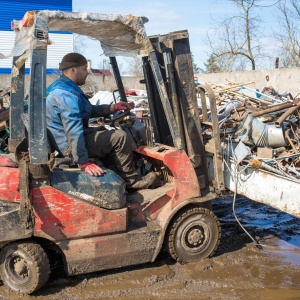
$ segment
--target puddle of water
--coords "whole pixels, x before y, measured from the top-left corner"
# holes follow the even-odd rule
[[[269,300],[267,299],[278,300],[300,300],[299,290],[289,290],[279,289],[281,290],[275,289],[265,289],[261,290],[257,290],[253,296],[249,296],[249,295],[244,298],[244,300],[263,299]]]
[[[277,241],[276,239],[274,244],[268,244],[264,246],[263,247],[263,251],[278,255],[280,256],[282,261],[288,262],[294,266],[300,266],[300,247],[296,247],[293,243],[288,242],[278,239]],[[300,295],[299,298],[300,300]]]
[[[298,236],[292,236],[290,240],[289,241],[290,243],[300,248],[300,235],[296,235]]]

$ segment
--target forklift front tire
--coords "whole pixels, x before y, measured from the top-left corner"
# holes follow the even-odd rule
[[[166,249],[173,259],[181,263],[196,261],[212,256],[216,249],[219,243],[221,235],[221,229],[219,221],[213,212],[205,208],[195,207],[186,210],[177,215],[171,223],[167,232],[166,240]]]
[[[23,294],[30,294],[41,288],[48,280],[50,272],[50,267],[47,255],[43,248],[38,244],[34,242],[15,242],[5,246],[1,251],[0,256],[0,275],[2,280],[12,291]]]

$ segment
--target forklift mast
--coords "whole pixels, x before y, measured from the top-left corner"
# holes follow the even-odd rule
[[[155,142],[174,147],[179,150],[184,150],[187,154],[196,172],[200,188],[202,190],[201,194],[205,194],[209,192],[208,186],[207,167],[198,108],[194,83],[193,65],[189,42],[188,32],[185,30],[170,33],[166,35],[150,36],[148,45],[149,55],[142,57],[144,74],[150,110],[150,116]],[[110,61],[116,82],[120,95],[121,101],[127,101],[116,58],[110,56]],[[151,140],[148,140],[148,146],[151,146]]]
[[[152,49],[149,53],[149,56],[143,58],[143,66],[150,109],[155,141],[184,150],[187,154],[196,172],[202,195],[208,193],[207,166],[199,116],[199,112],[196,97],[196,92],[194,86],[194,76],[192,59],[189,42],[188,32],[186,30],[169,33],[165,35],[150,36],[150,40]]]
[[[187,154],[195,170],[202,196],[209,193],[209,184],[213,187],[217,193],[221,193],[225,187],[222,163],[221,146],[216,106],[216,100],[214,94],[208,86],[202,85],[200,90],[201,102],[203,109],[203,122],[201,123],[200,119],[195,87],[192,57],[190,49],[188,32],[185,30],[181,31],[173,32],[164,35],[150,36],[148,45],[149,55],[142,57],[144,74],[150,111],[151,127],[151,132],[153,131],[155,142],[174,147],[179,150],[184,150]],[[118,69],[116,58],[110,58],[119,91],[122,99],[126,99],[124,89]],[[215,175],[213,182],[208,181],[208,174],[206,154],[213,157],[213,167]],[[212,130],[213,136],[207,145],[203,140],[201,124],[203,124]],[[212,114],[212,120],[208,122],[206,99],[206,94],[209,100]],[[151,134],[148,140],[148,146],[153,147]]]

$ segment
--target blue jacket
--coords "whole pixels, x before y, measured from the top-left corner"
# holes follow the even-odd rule
[[[84,134],[88,129],[88,121],[90,117],[98,117],[108,115],[110,112],[110,105],[92,105],[86,97],[81,89],[71,80],[63,75],[56,80],[47,88],[46,111],[47,127],[49,131],[49,138],[52,148],[58,151],[70,147],[75,163],[82,164],[89,161],[88,152],[86,147]]]

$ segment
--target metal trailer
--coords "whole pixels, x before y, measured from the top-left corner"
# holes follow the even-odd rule
[[[213,133],[213,137],[209,140],[205,142],[205,149],[207,154],[208,172],[208,176],[217,193],[221,194],[225,190],[242,195],[254,201],[262,203],[297,217],[300,217],[300,198],[296,196],[300,193],[300,182],[263,169],[258,169],[254,167],[237,164],[230,160],[229,157],[233,157],[233,153],[239,142],[236,142],[231,145],[225,145],[221,146],[219,127],[217,116],[216,100],[213,91],[208,85],[202,84],[200,89],[201,103],[203,118],[202,126],[206,126],[212,128]],[[208,120],[208,114],[206,94],[209,100],[212,119]],[[229,152],[226,156],[224,152]]]

